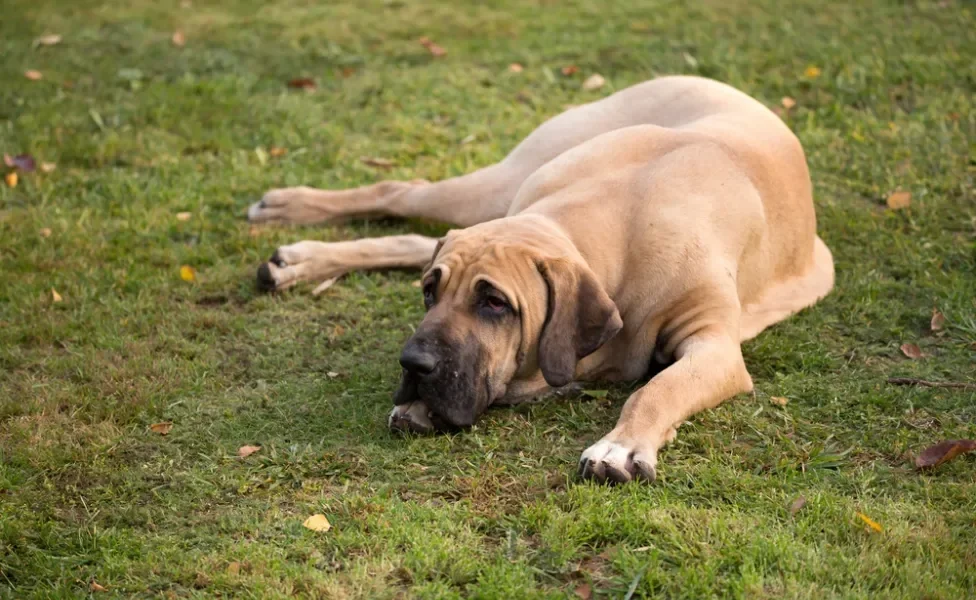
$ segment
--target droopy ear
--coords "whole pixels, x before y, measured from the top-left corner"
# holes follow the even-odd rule
[[[622,327],[622,320],[615,305],[589,268],[584,264],[562,259],[539,262],[537,266],[548,286],[548,309],[538,347],[538,362],[547,383],[554,387],[562,387],[572,382],[577,362],[595,351],[614,336]]]
[[[446,239],[446,236],[441,238],[437,241],[436,245],[429,262],[427,263],[422,272],[425,273],[432,267],[436,258],[443,247]]]

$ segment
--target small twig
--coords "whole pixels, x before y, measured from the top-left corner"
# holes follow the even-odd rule
[[[926,387],[945,388],[951,388],[971,390],[976,390],[976,383],[954,382],[936,382],[913,378],[888,378],[886,382],[896,385],[914,385]]]

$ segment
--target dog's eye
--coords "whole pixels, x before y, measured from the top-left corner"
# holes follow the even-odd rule
[[[424,285],[423,289],[424,305],[429,309],[435,302],[435,292],[433,282]]]
[[[504,300],[494,295],[489,295],[485,297],[484,304],[489,311],[493,313],[501,313],[507,310],[509,307],[508,303]]]

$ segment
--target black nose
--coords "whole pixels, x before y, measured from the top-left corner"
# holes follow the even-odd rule
[[[413,343],[408,343],[401,355],[399,361],[402,367],[408,371],[420,375],[427,375],[434,371],[439,361],[437,357],[430,351],[419,344]]]

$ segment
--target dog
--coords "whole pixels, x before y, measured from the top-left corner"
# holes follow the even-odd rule
[[[615,428],[581,454],[580,476],[603,482],[654,481],[659,448],[675,438],[677,427],[693,415],[754,387],[741,352],[740,343],[827,295],[835,283],[832,254],[817,234],[810,176],[801,144],[788,127],[760,102],[721,82],[690,76],[666,76],[635,85],[597,101],[567,110],[538,127],[500,162],[469,174],[435,183],[387,181],[341,192],[299,187],[272,190],[247,211],[253,223],[312,223],[380,215],[423,218],[456,225],[443,239],[406,235],[330,243],[304,241],[281,247],[256,272],[260,287],[278,291],[306,281],[321,283],[316,293],[350,270],[392,268],[423,269],[422,287],[427,313],[399,356],[403,375],[389,420],[390,428],[422,432],[469,426],[490,406],[537,398],[577,382],[642,380],[653,368],[659,372],[625,401]]]

